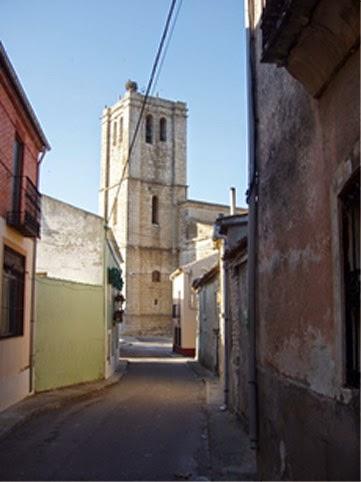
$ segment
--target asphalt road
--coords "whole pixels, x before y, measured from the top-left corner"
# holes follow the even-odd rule
[[[208,457],[206,437],[206,422],[204,385],[187,366],[184,359],[170,356],[170,345],[156,341],[138,342],[131,345],[123,344],[123,356],[131,357],[127,373],[119,383],[81,400],[61,408],[43,413],[20,427],[0,443],[0,480],[203,480],[208,477]]]

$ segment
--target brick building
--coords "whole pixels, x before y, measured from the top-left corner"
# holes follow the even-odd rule
[[[360,284],[359,175],[360,152],[359,97],[359,2],[327,0],[300,1],[250,0],[246,2],[250,53],[250,95],[254,102],[251,109],[250,170],[249,202],[250,206],[248,249],[251,350],[257,366],[257,384],[252,403],[260,409],[251,422],[251,436],[258,449],[259,477],[269,480],[360,480],[359,439],[359,288]]]
[[[22,399],[33,390],[33,358],[32,353],[34,294],[34,264],[36,241],[40,228],[40,195],[38,191],[38,183],[40,163],[49,145],[2,44],[0,42],[0,260],[1,264],[0,291],[0,410]]]

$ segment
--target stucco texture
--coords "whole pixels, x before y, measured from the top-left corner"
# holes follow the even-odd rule
[[[102,378],[104,375],[105,343],[104,339],[103,290],[101,286],[88,285],[47,278],[37,276],[36,281],[36,290],[37,312],[35,346],[35,388],[37,392]]]

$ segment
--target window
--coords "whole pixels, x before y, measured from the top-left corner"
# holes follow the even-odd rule
[[[23,335],[24,301],[24,287],[25,265],[25,258],[8,247],[4,245],[4,258],[2,280],[2,299],[1,308],[0,331],[0,337],[4,337],[19,336]]]
[[[159,137],[160,141],[166,141],[167,139],[167,122],[165,118],[163,116],[160,120],[159,129]]]
[[[156,270],[152,272],[152,282],[160,282],[161,278],[161,272]]]
[[[113,208],[113,225],[116,225],[117,224],[118,212],[118,206],[116,201]]]
[[[158,299],[154,299],[154,304],[155,306],[158,305]]]
[[[357,172],[346,186],[340,197],[341,203],[342,233],[343,271],[344,298],[345,302],[344,308],[345,326],[346,371],[346,382],[347,386],[360,387],[360,189],[359,172]]]
[[[113,125],[113,145],[116,145],[117,137],[117,122],[115,121]]]
[[[120,144],[123,140],[123,117],[120,117],[119,124],[119,142]]]
[[[172,318],[180,318],[180,305],[178,304],[173,304],[172,307]]]
[[[158,225],[159,223],[159,206],[158,197],[156,196],[152,196],[152,224],[154,224]]]
[[[13,171],[14,175],[13,180],[12,205],[12,209],[13,213],[20,213],[21,209],[21,188],[23,165],[23,157],[24,147],[22,142],[17,138],[15,140],[13,158]]]
[[[145,137],[146,143],[148,143],[152,144],[153,140],[153,118],[151,115],[147,115],[146,119],[145,128]]]

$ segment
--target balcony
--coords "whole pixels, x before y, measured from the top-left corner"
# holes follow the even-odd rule
[[[19,178],[14,177],[14,185],[18,184],[20,187],[19,203],[13,203],[14,208],[15,209],[7,212],[7,223],[23,234],[23,236],[32,238],[39,237],[40,231],[41,209],[41,195],[33,183],[28,177],[23,176]]]
[[[353,54],[359,45],[359,0],[297,0],[267,0],[261,19],[262,39],[262,62],[275,64],[286,68],[292,76],[301,82],[309,93],[315,97],[319,97],[337,72],[345,62],[349,56]]]
[[[9,226],[11,226],[21,233],[24,237],[38,237],[40,232],[41,204],[41,196],[31,179],[25,176],[14,176],[7,164],[0,159],[0,216],[4,218]]]

